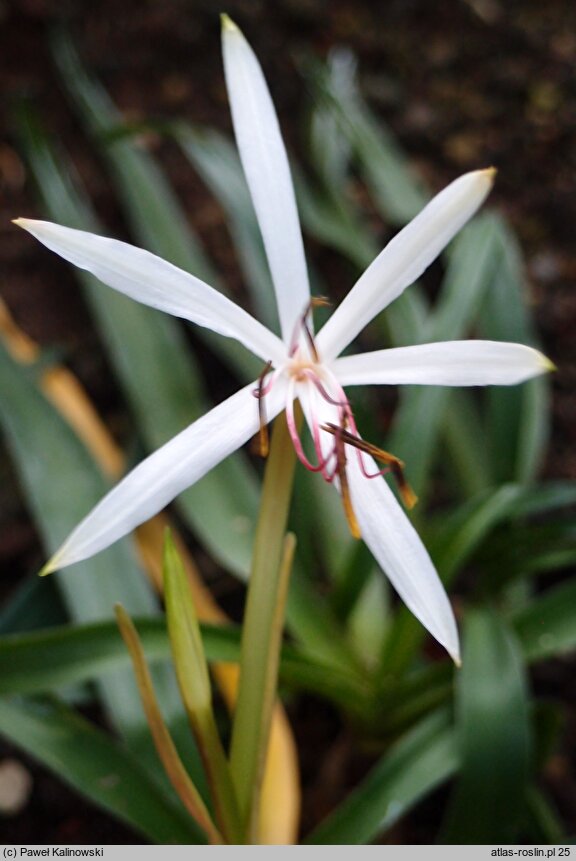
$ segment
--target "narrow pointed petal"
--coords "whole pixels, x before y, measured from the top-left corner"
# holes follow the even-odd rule
[[[237,340],[265,361],[281,361],[285,350],[277,337],[232,301],[199,279],[151,253],[117,240],[43,221],[18,219],[15,223],[27,230],[48,248],[80,268],[89,271],[107,285],[142,303],[190,321]]]
[[[469,340],[426,344],[383,350],[336,359],[332,368],[342,385],[387,384],[394,385],[401,384],[456,386],[497,385],[513,385],[554,369],[553,364],[541,353],[534,348],[514,343],[479,340]]]
[[[366,479],[358,465],[357,458],[351,453],[349,457],[348,480],[354,509],[364,541],[406,605],[438,642],[443,645],[456,663],[460,663],[459,641],[455,618],[447,595],[427,552],[415,530],[383,478]],[[375,473],[378,467],[370,457],[365,459],[368,472]]]
[[[291,340],[295,323],[309,302],[309,285],[301,233],[290,170],[274,107],[259,63],[240,30],[227,16],[222,16],[222,36],[225,73],[236,139],[242,163],[262,234],[276,294],[283,340],[287,343]]]
[[[458,633],[451,605],[431,560],[418,535],[383,477],[367,478],[362,472],[356,450],[346,445],[346,474],[352,507],[362,537],[378,563],[408,608],[448,652],[456,663],[460,662]],[[338,424],[337,408],[327,403],[311,385],[299,385],[298,392],[306,420],[312,433],[314,427],[330,422]],[[363,455],[363,463],[368,474],[376,475],[380,469],[369,455]],[[330,434],[322,432],[321,440],[326,455],[334,441]]]
[[[317,345],[321,355],[328,360],[337,356],[375,316],[387,306],[421,275],[482,204],[492,186],[495,170],[487,169],[466,174],[456,180],[441,192],[402,230],[390,242],[366,270],[318,335]]]
[[[110,545],[158,512],[181,492],[203,477],[209,470],[242,445],[257,431],[259,424],[258,408],[253,393],[256,384],[252,383],[240,390],[180,433],[137,466],[108,494],[76,528],[42,571],[43,575],[89,557]],[[279,380],[266,397],[267,416],[270,421],[281,411],[285,402],[285,385]]]

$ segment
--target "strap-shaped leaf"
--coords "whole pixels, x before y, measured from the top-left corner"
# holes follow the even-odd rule
[[[34,693],[52,691],[77,683],[93,680],[129,665],[128,655],[114,623],[103,622],[85,625],[60,627],[23,634],[12,634],[0,638],[0,694]],[[362,679],[352,675],[343,667],[339,670],[331,664],[313,661],[292,646],[285,646],[282,652],[280,670],[282,682],[291,688],[312,691],[362,715],[369,689]],[[238,628],[213,625],[202,625],[202,637],[208,660],[212,662],[238,663],[240,636]],[[140,618],[136,620],[148,660],[156,662],[170,657],[170,647],[163,619]]]
[[[77,520],[79,511],[88,510],[105,490],[106,483],[73,432],[37,391],[30,376],[11,360],[0,345],[0,421],[34,515],[49,551],[55,549],[62,538]],[[136,564],[128,543],[122,542],[84,565],[82,569],[60,573],[58,582],[69,611],[77,621],[89,622],[110,618],[115,601],[122,600],[137,614],[151,614],[155,613],[155,602],[151,591]],[[119,724],[127,727],[141,725],[141,710],[129,677],[120,675],[105,682],[104,692]],[[73,482],[66,482],[65,476],[73,476]]]
[[[576,650],[576,581],[571,579],[540,596],[533,599],[527,607],[513,617],[513,625],[528,660],[533,661],[542,660],[549,657],[568,653]],[[576,551],[574,551],[572,565],[576,560]]]
[[[361,844],[368,843],[406,814],[424,796],[442,783],[453,774],[458,764],[458,755],[447,711],[441,710],[429,716],[386,753],[365,779],[335,811],[306,838],[305,843],[322,844]]]
[[[89,510],[106,491],[106,483],[90,456],[69,426],[35,387],[31,374],[16,364],[0,345],[0,425],[4,431],[25,493],[48,552],[53,551],[66,533],[76,524],[79,512]],[[56,579],[72,619],[78,622],[92,622],[110,619],[115,602],[121,601],[137,615],[153,615],[159,611],[151,589],[139,568],[129,543],[124,541],[79,566],[57,574]],[[99,681],[99,690],[112,721],[122,733],[130,747],[156,775],[158,770],[132,674],[123,668]],[[155,681],[161,691],[168,723],[183,723],[179,713],[179,700],[173,679],[165,668],[156,668]],[[193,746],[185,742],[190,756],[194,760]]]
[[[137,631],[130,617],[121,605],[116,605],[117,623],[132,660],[134,672],[143,706],[158,755],[174,789],[189,813],[209,839],[210,843],[219,844],[223,842],[222,837],[216,828],[208,810],[201,796],[186,770],[167,728],[160,709],[147,663]]]
[[[58,701],[46,699],[31,701],[0,698],[0,732],[93,802],[127,823],[151,841],[159,844],[174,843],[203,843],[202,834],[185,812],[152,782],[137,760],[107,735]]]
[[[455,787],[441,838],[443,843],[512,843],[516,840],[524,806],[531,759],[531,729],[528,711],[528,697],[524,667],[517,642],[508,627],[493,612],[479,610],[469,614],[465,625],[463,663],[457,686],[457,722],[456,727],[461,764],[459,781]]]
[[[483,215],[469,225],[454,242],[445,279],[437,306],[427,323],[426,331],[420,333],[420,340],[439,341],[459,339],[465,337],[485,293],[491,286],[494,270],[495,223],[491,216]],[[395,416],[387,447],[406,462],[410,481],[420,498],[424,497],[430,480],[430,471],[451,394],[449,388],[432,386],[403,390],[401,405]]]
[[[405,224],[415,216],[427,202],[428,196],[418,179],[411,172],[409,164],[391,134],[377,121],[360,96],[354,76],[354,57],[342,51],[337,60],[337,69],[332,68],[332,74],[319,64],[309,64],[307,71],[322,108],[328,109],[337,122],[339,131],[350,145],[367,185],[372,193],[376,204],[384,216],[396,224]]]
[[[498,480],[527,481],[533,479],[540,465],[549,435],[549,412],[550,380],[543,377],[511,391],[494,388],[488,392],[489,416],[488,428],[491,457]],[[496,252],[498,263],[493,288],[486,295],[479,319],[481,337],[537,345],[537,336],[529,310],[524,271],[518,242],[504,223],[500,222]]]

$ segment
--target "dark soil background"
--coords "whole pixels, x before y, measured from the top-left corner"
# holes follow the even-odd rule
[[[289,145],[297,151],[304,96],[297,60],[306,53],[324,57],[333,45],[348,45],[357,53],[363,89],[375,110],[390,124],[416,168],[438,189],[464,171],[493,164],[500,170],[491,202],[507,216],[519,236],[527,261],[527,283],[544,349],[560,369],[554,379],[554,436],[544,472],[550,478],[576,478],[574,384],[576,377],[574,338],[576,318],[576,5],[570,0],[391,0],[382,3],[365,0],[280,0],[276,2],[229,0],[225,10],[241,25],[263,64]],[[0,83],[5,111],[0,118],[0,292],[21,326],[44,345],[60,344],[69,362],[106,414],[119,406],[88,317],[66,268],[10,223],[15,216],[41,217],[27,169],[20,157],[10,117],[10,105],[22,92],[34,97],[46,124],[68,149],[111,233],[126,235],[110,186],[62,94],[46,43],[48,28],[64,17],[69,21],[84,57],[131,120],[182,116],[230,130],[219,45],[219,4],[189,0],[107,0],[58,2],[49,0],[0,0]],[[31,803],[15,816],[0,818],[0,837],[4,842],[101,843],[142,842],[139,838],[82,802],[34,765],[28,765],[34,778]],[[0,567],[7,572],[0,590],[6,595],[18,576],[37,566],[42,554],[5,455],[0,453]],[[224,271],[232,271],[221,212],[168,143],[152,140],[197,230]],[[333,761],[339,745],[316,775],[303,762],[309,813],[324,813],[346,787],[348,755]],[[303,733],[327,746],[333,739],[332,719],[317,709],[304,720]],[[570,779],[551,775],[560,806],[574,831],[576,804]],[[403,842],[428,842],[435,832],[426,830],[426,805],[418,825],[396,835]],[[573,707],[575,695],[562,671],[557,682]],[[318,797],[320,778],[328,779],[335,797]],[[20,755],[0,746],[0,757]]]

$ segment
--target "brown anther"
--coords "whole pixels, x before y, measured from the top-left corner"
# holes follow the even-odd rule
[[[308,311],[314,308],[319,307],[330,307],[332,303],[327,297],[319,296],[321,297],[313,297],[310,299]]]
[[[354,512],[351,499],[346,470],[346,465],[347,461],[343,436],[347,432],[342,428],[334,426],[336,460],[337,464],[336,469],[340,485],[340,489],[344,511],[351,534],[355,539],[361,539],[361,531]]]
[[[396,481],[400,495],[405,506],[410,510],[417,503],[418,498],[406,480],[403,471],[404,463],[394,455],[367,442],[343,428],[330,423],[320,426],[324,430],[332,434],[337,438],[363,452],[389,467]]]

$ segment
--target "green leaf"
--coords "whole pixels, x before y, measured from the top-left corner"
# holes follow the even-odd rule
[[[183,563],[168,531],[165,537],[163,559],[163,575],[167,622],[174,666],[182,700],[198,745],[208,777],[219,826],[227,841],[233,843],[238,842],[242,833],[237,800],[232,782],[229,765],[216,724],[212,703],[212,693],[208,668],[194,601]],[[145,666],[143,653],[135,628],[119,615],[119,623],[127,643],[131,642],[131,652],[134,660]],[[174,757],[166,749],[164,755],[170,763]],[[165,737],[163,747],[167,747]]]
[[[467,226],[453,243],[447,270],[435,311],[429,318],[425,333],[421,333],[420,340],[433,341],[455,340],[463,337],[474,319],[482,299],[492,282],[494,267],[494,245],[497,234],[497,223],[491,215],[483,215]],[[402,388],[400,406],[395,415],[387,447],[406,462],[408,478],[421,499],[426,496],[431,478],[431,467],[438,448],[438,441],[444,417],[450,410],[450,387],[415,386]]]
[[[49,578],[43,581],[37,575],[31,575],[22,580],[2,608],[0,612],[0,635],[33,630],[38,628],[61,624],[66,621],[67,615],[65,607],[56,585],[55,578]]]
[[[84,447],[64,420],[36,389],[29,374],[14,362],[0,346],[0,420],[30,507],[48,551],[52,554],[77,523],[80,514],[89,511],[107,491],[107,484]],[[155,596],[138,566],[129,541],[124,540],[92,558],[54,575],[71,617],[74,621],[91,622],[110,619],[115,603],[122,602],[138,615],[153,615],[159,612]],[[133,678],[129,670],[120,670],[99,681],[98,689],[112,722],[122,733],[130,747],[153,772],[157,775],[156,759]],[[184,734],[179,699],[173,677],[166,668],[157,667],[154,680],[161,695],[171,729],[194,763],[194,749]]]
[[[449,584],[453,581],[456,574],[462,569],[473,553],[486,539],[492,529],[505,519],[515,515],[518,501],[522,495],[522,488],[513,484],[504,485],[481,494],[466,504],[457,508],[451,516],[443,516],[440,528],[429,545],[431,555],[442,577],[444,583]]]
[[[451,702],[453,698],[453,679],[455,668],[451,661],[447,659],[442,661],[421,665],[399,677],[386,676],[384,666],[380,672],[380,688],[371,725],[378,728],[379,735],[385,738],[396,738],[436,709]]]
[[[458,758],[453,731],[450,726],[447,711],[441,710],[429,716],[391,748],[361,783],[340,806],[305,839],[306,844],[356,845],[370,842],[404,815],[422,798],[449,778],[457,768]]]
[[[545,513],[576,504],[576,481],[551,481],[526,488],[518,502],[516,512],[519,517]]]
[[[443,432],[450,458],[447,477],[453,488],[466,498],[475,496],[494,484],[490,454],[487,446],[480,410],[473,396],[464,390],[452,390],[450,394],[450,408],[443,417]]]
[[[210,282],[217,277],[196,236],[187,228],[181,207],[162,173],[143,145],[136,145],[117,134],[112,137],[111,132],[122,126],[125,120],[107,92],[83,65],[69,33],[61,28],[52,32],[51,46],[54,60],[67,92],[88,131],[100,145],[108,141],[107,155],[114,174],[115,186],[120,186],[138,233],[147,237],[146,246],[157,254],[162,247],[169,259],[183,268],[193,267],[197,276]]]
[[[531,726],[529,721],[527,684],[518,644],[509,629],[500,618],[485,609],[469,613],[465,626],[462,669],[459,675],[456,698],[456,729],[461,762],[460,775],[452,796],[441,839],[443,843],[476,844],[515,843],[525,807],[525,797],[532,756]]]
[[[12,361],[0,345],[0,421],[34,516],[49,552],[53,552],[77,523],[80,513],[89,511],[99,500],[106,490],[106,484],[87,453],[70,428],[36,390],[28,374]],[[136,564],[129,542],[123,541],[89,561],[56,575],[58,584],[70,613],[77,621],[94,621],[111,618],[114,602],[121,600],[139,614],[154,614],[156,607],[152,593]],[[138,736],[144,728],[139,702],[129,674],[119,674],[105,683],[103,692],[118,724]]]
[[[360,657],[366,667],[370,668],[376,661],[382,649],[386,628],[389,623],[390,607],[390,592],[387,583],[373,562],[367,576],[360,593],[350,609],[347,626],[348,638],[355,651]]]
[[[491,577],[486,576],[478,585],[478,591],[501,593],[503,584],[510,577],[552,567],[569,567],[575,560],[574,535],[569,526],[565,529],[556,525],[548,542],[543,531],[551,527],[527,525],[521,532],[517,522],[523,516],[553,511],[574,502],[576,490],[569,482],[555,482],[532,487],[508,484],[481,493],[467,503],[458,507],[449,514],[442,514],[428,531],[426,544],[444,583],[449,586],[457,575],[477,553]],[[385,643],[381,661],[383,674],[401,673],[411,660],[426,633],[405,608],[400,608]],[[494,533],[497,528],[510,519],[515,521],[514,538],[511,542],[511,532]],[[569,548],[563,547],[563,540],[570,543]],[[504,555],[508,549],[511,556]]]
[[[409,221],[426,203],[429,195],[424,193],[391,135],[374,116],[360,97],[354,77],[353,58],[346,52],[340,52],[331,58],[329,70],[318,63],[309,63],[306,71],[317,102],[311,123],[318,116],[319,125],[325,129],[333,124],[359,167],[368,188],[385,222],[402,225]],[[311,189],[300,174],[296,173],[297,196],[304,226],[313,236],[344,254],[360,271],[367,267],[380,251],[381,245],[368,226],[368,214],[359,210],[358,203],[350,196],[350,178],[341,169],[332,175],[332,181],[327,184],[324,163],[318,164],[319,155],[315,161],[324,193]],[[425,303],[418,287],[414,286],[393,303],[383,318],[375,321],[373,326],[382,328],[394,345],[418,343],[422,339]],[[332,145],[330,141],[325,141],[324,149]]]
[[[211,843],[221,844],[223,841],[199,792],[187,771],[179,755],[161,712],[151,676],[137,631],[129,615],[121,605],[116,605],[115,610],[118,627],[131,657],[135,677],[150,730],[158,756],[173,788],[188,812],[192,816]]]
[[[354,76],[354,59],[350,53],[341,50],[332,62],[332,75],[318,63],[309,63],[306,72],[323,111],[329,110],[331,115],[337,120],[340,132],[349,144],[367,185],[372,193],[376,204],[385,218],[390,219],[393,223],[403,225],[413,218],[426,204],[428,197],[421,184],[411,170],[407,160],[393,138],[380,121],[376,121],[359,94]]]
[[[212,705],[211,685],[197,616],[192,596],[182,561],[169,533],[166,533],[163,558],[164,593],[168,629],[170,638],[174,664],[184,705],[188,712],[193,716],[198,712],[211,711]]]
[[[380,249],[375,238],[363,223],[357,206],[348,199],[346,183],[323,188],[309,179],[298,165],[292,163],[292,170],[299,212],[303,226],[308,233],[318,241],[343,255],[353,263],[359,270],[363,270],[377,255]],[[351,276],[350,288],[354,281]]]
[[[108,736],[62,704],[52,700],[30,701],[0,698],[0,732],[97,805],[127,823],[152,842],[162,844],[203,842],[201,834],[181,808],[159,790],[132,756]]]
[[[527,660],[532,662],[569,653],[576,649],[576,580],[571,579],[540,596],[534,598],[529,605],[513,617],[513,624]]]
[[[338,121],[330,107],[316,104],[315,109],[311,112],[308,131],[307,150],[325,188],[341,187],[347,179],[351,152],[350,143],[340,130]],[[355,65],[354,60],[348,52],[332,51],[327,58],[326,67],[319,82],[325,80],[329,89],[336,93],[343,92],[349,94],[354,87]]]
[[[92,680],[129,666],[129,656],[113,622],[104,622],[86,625],[61,627],[25,634],[16,634],[0,637],[0,694],[33,693],[58,690],[62,687]],[[280,672],[282,681],[291,688],[309,690],[343,705],[356,705],[361,712],[367,696],[367,688],[362,679],[332,664],[312,660],[295,647],[285,646],[282,652]],[[201,625],[204,647],[209,661],[238,662],[240,637],[237,627]],[[139,618],[135,620],[149,661],[157,662],[171,656],[170,646],[163,619]]]
[[[533,785],[528,789],[527,800],[528,812],[526,826],[526,830],[530,835],[532,841],[539,844],[549,844],[572,843],[571,839],[566,833],[565,828],[558,814],[550,800],[540,787]]]
[[[130,665],[129,657],[114,622],[103,622],[82,625],[69,625],[26,634],[13,634],[0,638],[0,694],[35,693],[57,690],[64,686],[95,679]],[[143,619],[138,622],[139,629],[145,632],[145,644],[148,658],[155,660],[169,657],[169,647],[163,619]]]
[[[540,377],[521,386],[511,388],[495,387],[488,391],[489,415],[488,428],[492,459],[496,476],[500,481],[513,480],[524,482],[533,479],[541,463],[549,435],[549,395],[550,383],[548,377]],[[524,271],[518,242],[504,223],[500,221],[495,252],[498,263],[493,288],[487,293],[479,318],[481,336],[491,339],[518,342],[538,346],[534,325],[528,310]]]

